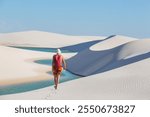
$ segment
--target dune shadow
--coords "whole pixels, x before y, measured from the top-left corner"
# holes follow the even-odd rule
[[[143,54],[132,57],[127,59],[123,59],[114,61],[112,61],[109,63],[107,63],[109,64],[103,67],[105,68],[101,69],[100,69],[94,73],[100,73],[108,71],[114,69],[125,66],[131,64],[141,61],[145,59],[150,58],[150,52],[147,53]]]
[[[101,40],[97,40],[85,42],[73,45],[62,47],[60,47],[60,48],[63,54],[64,53],[79,52],[80,52],[92,46],[92,45],[96,45],[95,44],[103,41],[115,36],[116,35],[111,35],[113,36],[110,36]],[[21,49],[30,50],[34,51],[49,52],[56,53],[57,52],[57,48],[43,47],[32,47],[18,46],[8,46],[11,47]]]
[[[73,52],[80,52],[90,47],[95,44],[100,42],[104,40],[94,40],[96,41],[91,41],[78,44],[64,47],[61,48],[61,50],[67,50]]]
[[[82,51],[73,57],[67,60],[68,71],[69,71],[75,74],[82,76],[87,76],[104,72],[121,67],[137,62],[145,59],[150,58],[150,52],[149,52],[135,56],[130,58],[122,59],[118,59],[118,54],[120,50],[124,44],[120,46],[108,50],[98,51],[93,51],[89,50],[89,48],[83,51]]]
[[[85,42],[78,44],[73,45],[60,48],[63,50],[67,50],[73,52],[80,52],[86,49],[91,47],[91,46],[103,41],[104,41],[116,36],[117,35],[112,35],[108,37],[101,40],[97,40]]]

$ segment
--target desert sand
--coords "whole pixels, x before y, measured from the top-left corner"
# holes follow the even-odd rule
[[[38,31],[24,31],[26,32],[22,32],[6,33],[0,34],[0,40],[1,44],[6,45],[15,45],[29,47],[43,47],[58,48],[67,46],[72,45],[73,45],[85,42],[90,41],[102,39],[106,38],[102,36],[72,36],[60,34],[46,32]]]
[[[31,82],[37,80],[49,79],[53,77],[46,72],[51,70],[50,66],[43,65],[37,64],[33,61],[43,58],[46,59],[51,58],[54,53],[48,52],[37,52],[28,50],[24,50],[15,48],[7,47],[5,46],[18,46],[39,47],[60,48],[64,48],[69,50],[73,50],[77,53],[63,53],[63,54],[67,60],[67,70],[73,73],[84,77],[59,84],[58,90],[56,90],[51,86],[44,88],[36,90],[14,94],[2,95],[1,94],[0,99],[54,99],[120,99],[150,99],[150,71],[149,73],[150,65],[150,45],[149,47],[150,39],[138,39],[119,35],[115,35],[107,37],[95,36],[70,36],[45,32],[33,31],[29,31],[27,32],[20,32],[5,34],[0,34],[0,52],[2,57],[0,63],[0,87],[5,86],[12,84],[27,82]]]

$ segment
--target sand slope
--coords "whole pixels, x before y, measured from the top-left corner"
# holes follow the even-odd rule
[[[126,38],[126,41],[122,41],[120,36],[114,39],[114,37],[108,39],[101,42],[97,44],[90,48],[95,48],[95,50],[94,51],[87,49],[81,52],[67,61],[68,67],[68,68],[71,72],[82,76],[86,76],[90,75],[104,72],[110,70],[127,65],[150,57],[150,45],[149,47],[150,40],[138,40],[134,41],[130,39]],[[110,45],[112,41],[113,41],[112,46],[117,45],[117,41],[119,46],[117,46],[113,48],[107,45],[107,44]],[[106,50],[101,50],[102,47],[104,49],[105,46],[107,48]],[[110,47],[110,49],[108,49],[108,47]],[[105,42],[106,40],[106,44]],[[122,42],[122,46],[121,44]],[[97,47],[97,51],[96,49]],[[101,44],[102,43],[104,44]]]
[[[46,70],[46,66],[35,64],[33,61],[33,59],[48,58],[50,55],[48,53],[44,53],[29,51],[18,49],[8,47],[0,46],[1,59],[0,60],[0,85],[3,85],[9,83],[8,81],[16,80],[17,79],[21,80],[22,79],[34,77],[38,76],[40,73],[38,71],[40,67],[44,70],[45,68]],[[8,82],[5,82],[6,81]]]
[[[90,50],[92,50],[95,51],[93,50],[97,51],[111,49],[113,48],[121,45],[131,41],[137,40],[138,39],[134,38],[118,35],[113,35],[111,36],[110,36],[105,39],[103,39],[105,40],[101,42],[94,45],[90,47]]]
[[[57,48],[66,46],[71,45],[78,44],[82,42],[92,41],[94,40],[103,39],[106,37],[98,36],[72,36],[60,34],[52,33],[48,32],[36,31],[27,31],[23,32],[9,33],[4,34],[0,34],[0,43],[4,45],[14,45],[30,47],[46,47]]]

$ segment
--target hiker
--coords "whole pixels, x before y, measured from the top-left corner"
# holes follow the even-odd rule
[[[57,89],[59,83],[59,79],[61,74],[63,70],[63,65],[65,70],[66,68],[66,63],[63,56],[61,54],[61,50],[59,49],[57,49],[57,53],[53,56],[52,65],[52,70],[54,77],[54,88]]]

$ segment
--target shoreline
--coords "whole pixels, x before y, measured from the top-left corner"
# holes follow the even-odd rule
[[[48,87],[53,85],[54,84],[53,81],[53,75],[49,72],[53,72],[51,70],[51,65],[48,65],[50,66],[40,63],[36,63],[36,61],[43,60],[47,60],[47,58],[40,57],[42,58],[30,59],[24,61],[31,63],[32,64],[38,64],[46,66],[43,68],[37,69],[33,71],[36,71],[38,73],[37,76],[30,77],[24,78],[20,78],[22,79],[17,78],[12,80],[5,80],[0,82],[2,92],[1,92],[0,96],[7,95],[22,93],[24,93],[30,91],[38,90],[39,89]],[[74,74],[73,74],[67,70],[66,71],[68,72],[64,73],[63,72],[61,73],[65,75],[64,77],[62,74],[60,81],[61,82],[66,82],[71,80],[75,80],[74,77],[74,75],[77,76]],[[11,86],[11,89],[16,90],[14,89],[18,90],[14,87],[22,88],[20,87],[24,86],[22,87],[27,87],[28,85],[31,86],[31,83],[34,87],[35,88],[29,87],[27,88],[28,90],[23,89],[18,89],[21,90],[21,91],[18,92],[16,91],[12,93],[12,91],[10,89]],[[72,77],[68,79],[66,75],[65,74],[71,73],[73,76],[69,76]],[[39,85],[39,84],[43,83],[44,83],[43,86]],[[45,85],[48,83],[49,81],[49,85]],[[5,91],[3,93],[3,90],[7,90]],[[50,59],[49,59],[50,61],[52,60]],[[25,91],[22,92],[22,91],[23,90]],[[78,75],[77,78],[79,77]],[[36,83],[36,87],[35,85]]]
[[[34,82],[39,81],[52,79],[54,77],[46,72],[52,71],[51,70],[51,66],[47,67],[49,66],[44,66],[44,68],[35,69],[34,71],[38,74],[36,76],[28,77],[12,79],[5,80],[1,80],[0,85],[2,86],[13,85],[23,83]],[[41,57],[40,58],[32,59],[25,60],[25,62],[31,63],[32,64],[36,64],[35,61],[37,60],[44,59],[46,58]]]

